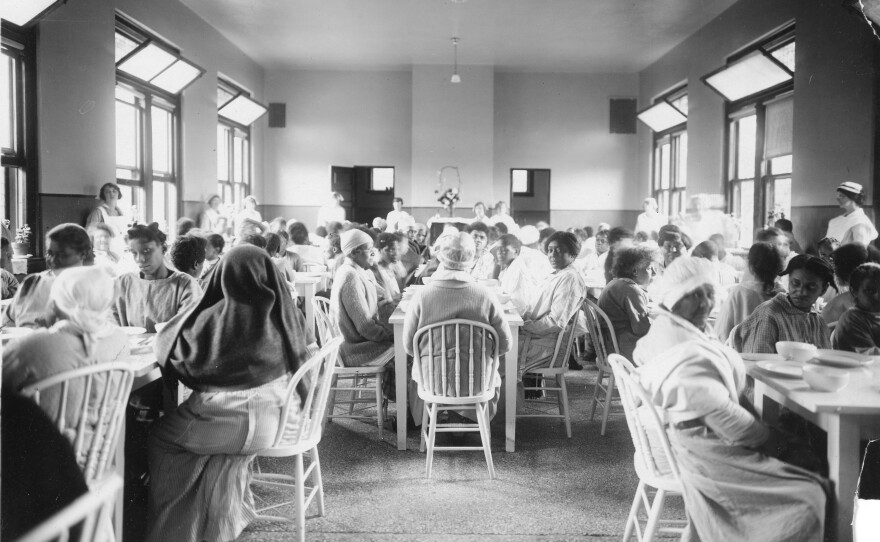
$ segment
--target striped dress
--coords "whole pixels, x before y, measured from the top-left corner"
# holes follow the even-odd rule
[[[829,329],[816,310],[805,312],[792,305],[786,293],[779,293],[773,298],[763,303],[732,332],[733,346],[739,353],[776,353],[775,342],[780,341],[794,341],[812,344],[821,349],[831,348]]]

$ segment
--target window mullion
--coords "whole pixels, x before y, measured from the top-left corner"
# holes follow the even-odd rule
[[[151,96],[147,94],[144,101],[143,121],[142,132],[142,175],[145,198],[144,204],[145,208],[144,216],[147,223],[153,222],[153,211],[152,207],[153,197],[153,180],[152,139],[152,101]]]

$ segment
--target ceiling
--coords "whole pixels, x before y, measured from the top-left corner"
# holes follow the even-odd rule
[[[266,69],[406,69],[413,65],[452,64],[452,36],[460,37],[459,64],[493,66],[498,70],[576,73],[633,73],[642,70],[730,6],[737,0],[468,0],[464,2],[448,0],[180,0]]]

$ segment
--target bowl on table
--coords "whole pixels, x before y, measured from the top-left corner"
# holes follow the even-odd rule
[[[844,370],[814,365],[806,365],[803,369],[803,378],[812,389],[824,392],[836,392],[848,385],[850,374]]]
[[[818,351],[815,345],[807,343],[791,341],[778,341],[775,346],[778,353],[783,356],[786,360],[799,362],[803,363],[815,357]]]

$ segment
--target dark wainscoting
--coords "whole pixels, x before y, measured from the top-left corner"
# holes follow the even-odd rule
[[[97,207],[99,200],[93,195],[61,194],[40,194],[40,204],[43,232],[43,236],[52,228],[60,224],[70,222],[85,226],[87,217],[92,210]]]
[[[843,210],[836,206],[812,206],[792,207],[792,219],[795,237],[804,250],[815,247],[816,242],[825,237],[829,220],[842,214]],[[877,224],[877,214],[869,207],[864,207],[865,214]]]

